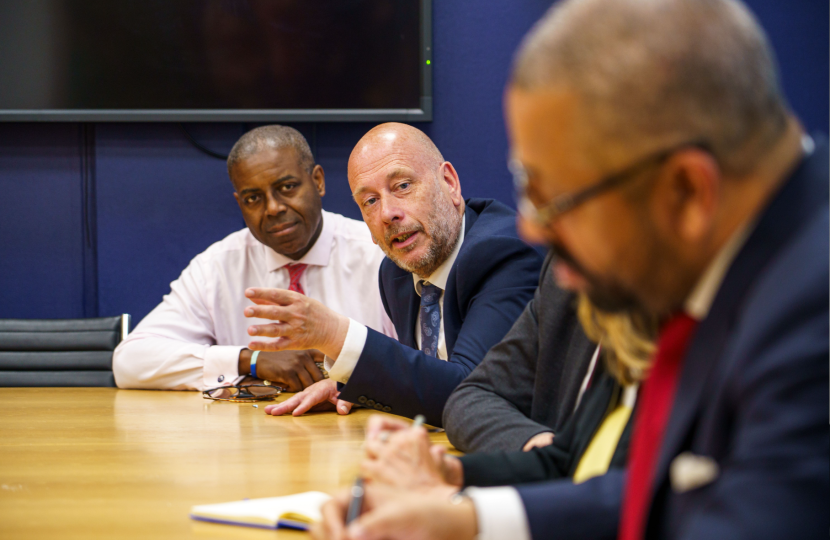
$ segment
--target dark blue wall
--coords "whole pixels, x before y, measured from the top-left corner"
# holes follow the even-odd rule
[[[132,313],[135,323],[154,307],[190,259],[215,241],[243,226],[222,161],[201,154],[187,141],[178,124],[100,124],[85,127],[77,124],[24,124],[0,123],[0,317],[76,317]],[[464,196],[486,196],[512,203],[510,181],[504,164],[507,146],[501,111],[501,96],[511,56],[522,36],[551,3],[540,0],[486,1],[464,0],[434,0],[434,122],[421,125],[460,172]],[[781,64],[785,89],[795,109],[810,130],[828,131],[828,2],[816,0],[755,0],[749,2],[768,31]],[[359,211],[351,200],[344,171],[350,150],[371,124],[295,124],[307,137],[328,176],[324,208],[359,219]],[[237,124],[190,124],[187,129],[204,145],[224,154],[247,127]],[[85,153],[95,157],[84,162]]]

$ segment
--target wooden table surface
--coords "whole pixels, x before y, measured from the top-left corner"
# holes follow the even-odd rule
[[[272,531],[198,522],[188,519],[191,505],[291,494],[311,490],[332,492],[352,483],[361,459],[363,434],[369,411],[360,409],[347,416],[321,413],[297,417],[269,417],[259,405],[206,401],[196,392],[122,390],[99,388],[0,388],[0,539],[129,538],[205,538],[220,539],[303,538],[307,534],[293,531]],[[432,434],[433,441],[447,443],[444,433]]]

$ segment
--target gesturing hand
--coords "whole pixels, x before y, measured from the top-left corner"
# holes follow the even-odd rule
[[[296,394],[282,403],[266,406],[265,413],[276,416],[292,413],[295,417],[310,411],[331,410],[335,408],[339,414],[348,414],[352,408],[352,403],[336,399],[339,395],[336,382],[329,379],[326,379],[313,384],[301,392]]]
[[[269,319],[276,322],[266,324],[254,325],[248,328],[248,335],[277,338],[269,341],[253,340],[248,344],[251,350],[272,351],[318,349],[331,358],[338,358],[348,330],[349,319],[328,308],[318,301],[296,292],[280,289],[250,288],[245,291],[245,295],[256,305],[246,307],[243,314],[247,317]]]

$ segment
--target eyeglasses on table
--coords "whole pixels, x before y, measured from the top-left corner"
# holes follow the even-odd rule
[[[206,389],[202,391],[203,398],[218,401],[243,402],[267,401],[277,398],[275,397],[286,390],[284,388],[272,384],[268,381],[264,381],[257,383],[241,383],[236,385],[224,386]]]

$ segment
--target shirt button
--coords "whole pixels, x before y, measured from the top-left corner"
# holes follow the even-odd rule
[[[380,403],[376,403],[374,407],[377,410],[382,411],[383,409],[383,405]]]
[[[370,399],[365,402],[365,405],[370,408],[374,408],[375,405],[375,401],[371,399]]]
[[[363,404],[365,404],[367,400],[366,396],[360,396],[358,399],[358,403]]]
[[[220,384],[221,383],[223,382],[225,378],[224,379],[224,375],[220,375],[217,380]]]
[[[387,412],[387,413],[391,412],[392,408],[389,406],[384,406],[382,410],[383,412]]]

